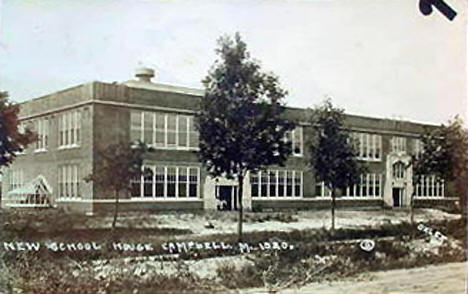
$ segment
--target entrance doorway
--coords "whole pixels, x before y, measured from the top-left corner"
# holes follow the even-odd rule
[[[237,210],[238,208],[238,203],[237,186],[230,186],[224,185],[222,186],[217,186],[217,194],[218,204],[217,206],[218,210],[230,211],[231,210]]]
[[[401,207],[402,205],[403,188],[394,188],[392,189],[393,201],[393,207]]]

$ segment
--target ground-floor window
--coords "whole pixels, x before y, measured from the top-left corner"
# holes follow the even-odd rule
[[[15,169],[17,170],[11,170],[10,174],[9,185],[9,190],[11,191],[24,185],[24,175],[23,170]]]
[[[58,193],[60,198],[77,198],[81,197],[80,184],[79,168],[77,164],[68,164],[59,166],[58,179],[59,189]]]
[[[360,175],[360,182],[357,184],[347,188],[343,196],[370,197],[377,197],[382,196],[382,174],[372,173],[368,173]]]
[[[372,173],[364,174],[360,175],[360,180],[358,184],[352,186],[347,188],[341,194],[342,196],[349,197],[377,197],[382,196],[382,174]],[[330,189],[321,182],[316,182],[316,195],[322,197],[330,197],[331,193]]]
[[[322,197],[330,197],[331,195],[331,190],[322,182],[316,181],[316,186],[315,195]]]
[[[431,175],[425,175],[427,176],[422,176],[418,184],[416,184],[414,188],[415,190],[415,196],[418,197],[443,197],[444,195],[444,187],[445,185],[443,180],[438,180],[435,176]]]
[[[190,197],[195,198],[199,196],[199,167],[193,167],[163,166],[157,165],[145,165],[144,168],[150,170],[150,173],[134,179],[131,181],[132,189],[132,197],[153,198],[185,198]]]
[[[254,198],[270,197],[274,198],[281,197],[301,197],[303,192],[302,193],[303,171],[287,170],[269,170],[265,171],[261,171],[257,173],[250,173],[251,195]]]

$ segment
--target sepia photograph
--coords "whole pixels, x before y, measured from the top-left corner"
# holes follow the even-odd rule
[[[173,294],[186,293],[209,294],[460,294],[467,293],[468,102],[467,73],[468,0],[139,0],[0,0],[0,294]]]

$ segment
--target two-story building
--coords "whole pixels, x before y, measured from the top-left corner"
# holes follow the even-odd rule
[[[130,141],[138,139],[156,149],[146,157],[145,165],[153,171],[152,175],[132,180],[132,192],[121,200],[121,209],[125,211],[146,210],[237,209],[237,183],[233,180],[209,177],[197,159],[198,135],[194,125],[194,117],[204,93],[200,90],[151,82],[154,75],[153,69],[142,68],[137,71],[136,79],[121,83],[111,83],[93,82],[84,84],[21,103],[20,110],[21,127],[31,127],[38,135],[38,141],[19,154],[10,168],[4,169],[2,207],[59,207],[86,213],[99,213],[113,209],[114,201],[111,191],[82,180],[96,167],[99,148],[123,139]],[[339,206],[408,207],[411,193],[416,189],[416,206],[452,205],[456,199],[451,194],[449,186],[439,182],[429,174],[419,183],[411,183],[411,169],[405,168],[412,154],[420,152],[422,147],[418,138],[426,129],[434,126],[403,121],[346,115],[346,124],[358,142],[359,159],[367,163],[369,172],[362,175],[360,183],[341,192],[337,201]],[[324,185],[315,181],[314,173],[307,164],[308,152],[307,139],[314,134],[309,122],[306,109],[287,108],[286,117],[294,121],[297,126],[289,135],[293,145],[293,153],[285,167],[270,166],[267,170],[249,175],[244,182],[244,207],[254,210],[295,208],[302,209],[328,207],[330,202],[330,194]]]

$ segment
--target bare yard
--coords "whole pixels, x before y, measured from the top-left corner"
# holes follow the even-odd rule
[[[119,226],[139,228],[157,227],[163,229],[173,229],[190,231],[196,235],[232,234],[237,232],[237,212],[214,212],[212,213],[172,213],[148,215],[139,215],[128,214],[120,218]],[[330,227],[330,212],[326,210],[310,210],[306,211],[269,213],[245,213],[244,232],[265,231],[271,231],[286,232],[294,230],[302,230],[324,228]],[[387,224],[397,224],[410,221],[408,211],[400,210],[338,210],[336,214],[336,228],[355,228],[377,226]],[[433,209],[418,209],[415,213],[416,222],[456,219],[460,216]],[[111,222],[111,217],[97,218],[92,225],[99,227],[108,226]]]

